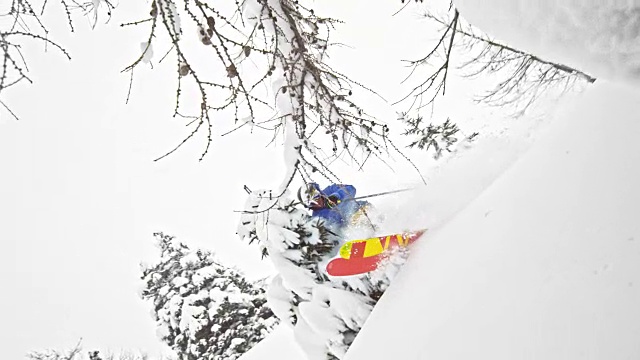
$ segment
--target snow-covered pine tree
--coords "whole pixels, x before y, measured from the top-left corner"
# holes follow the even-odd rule
[[[286,192],[278,196],[273,196],[267,191],[255,191],[250,194],[238,231],[239,237],[258,242],[264,255],[270,259],[278,272],[269,285],[267,296],[270,307],[279,318],[293,327],[296,339],[310,360],[341,359],[359,331],[379,298],[387,287],[399,264],[391,261],[386,270],[376,272],[368,276],[343,278],[332,278],[325,271],[327,262],[335,256],[341,241],[340,236],[318,219],[310,216],[307,210],[295,205]]]
[[[174,237],[160,233],[154,234],[161,252],[161,257],[157,263],[143,267],[142,279],[145,283],[140,297],[153,302],[155,316],[162,338],[176,353],[181,360],[233,360],[238,358],[263,338],[278,321],[266,303],[266,295],[262,281],[255,283],[248,282],[239,271],[225,266],[216,261],[212,253],[208,251],[190,249],[185,245],[176,241]]]

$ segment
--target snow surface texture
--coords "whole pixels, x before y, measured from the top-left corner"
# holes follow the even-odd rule
[[[640,84],[640,0],[617,1],[595,0],[569,0],[565,1],[547,0],[532,1],[524,0],[491,0],[487,1],[467,0],[456,0],[455,5],[463,18],[483,31],[500,41],[548,60],[565,64],[586,72],[595,77]]]
[[[640,93],[617,85],[602,84],[596,87],[562,113],[534,146],[466,208],[441,225],[415,246],[410,259],[378,304],[348,352],[346,359],[486,359],[625,359],[640,358],[640,263],[640,225],[637,208],[640,203],[640,150],[636,144],[640,132]],[[430,208],[429,202],[414,203],[417,208]],[[455,188],[441,189],[455,195]]]

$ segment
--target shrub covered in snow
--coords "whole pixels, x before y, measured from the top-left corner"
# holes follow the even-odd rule
[[[319,219],[311,217],[306,210],[294,204],[285,193],[278,197],[273,197],[266,191],[258,191],[250,194],[238,231],[241,238],[259,242],[263,252],[273,263],[279,274],[270,283],[267,296],[269,304],[279,318],[293,327],[296,339],[310,360],[320,360],[342,358],[371,311],[374,305],[388,285],[399,264],[391,261],[386,269],[366,276],[352,277],[331,277],[326,272],[326,265],[336,254],[342,241],[341,236],[330,229]]]
[[[142,298],[151,301],[154,306],[154,315],[160,330],[160,336],[177,354],[179,359],[192,360],[235,360],[263,338],[277,322],[266,302],[266,295],[262,283],[252,283],[245,280],[241,273],[218,263],[211,252],[199,250],[191,250],[186,245],[176,242],[173,237],[160,233],[155,234],[161,253],[159,261],[152,265],[143,267],[142,279],[144,283]]]

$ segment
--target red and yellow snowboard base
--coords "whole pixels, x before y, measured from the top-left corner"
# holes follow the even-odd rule
[[[389,250],[398,247],[405,247],[419,238],[426,230],[420,230],[418,231],[384,236],[366,239],[355,240],[344,243],[339,252],[341,256],[332,260],[328,263],[326,268],[329,275],[334,276],[346,276],[363,274],[375,270],[378,266],[379,262],[387,256]]]

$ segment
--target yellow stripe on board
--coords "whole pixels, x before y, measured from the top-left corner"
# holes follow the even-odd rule
[[[383,252],[383,247],[380,241],[367,241],[366,244],[364,252],[363,257],[366,257],[375,256]]]

